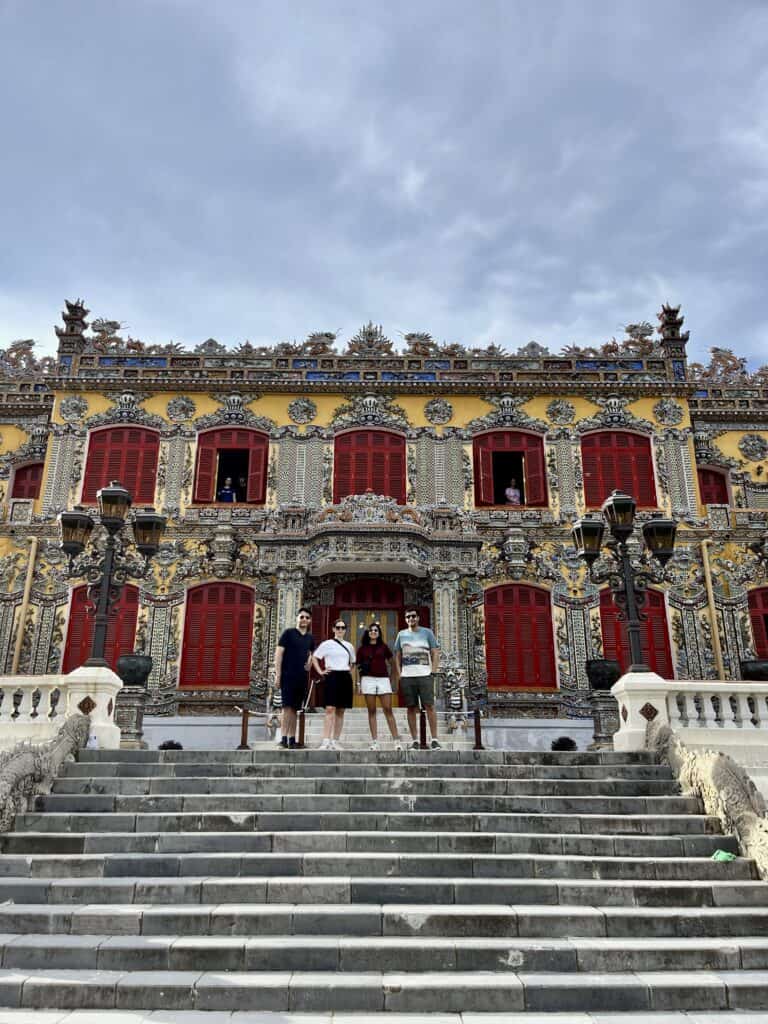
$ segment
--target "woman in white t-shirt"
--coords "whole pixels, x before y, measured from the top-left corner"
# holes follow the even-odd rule
[[[342,750],[339,740],[343,726],[345,711],[353,705],[353,684],[352,671],[355,665],[355,651],[352,645],[345,639],[346,625],[342,620],[336,620],[333,629],[333,638],[323,641],[313,652],[313,663],[316,670],[324,679],[325,701],[326,712],[324,724],[323,738],[320,749],[327,750]],[[319,659],[323,660],[325,668],[320,666]]]

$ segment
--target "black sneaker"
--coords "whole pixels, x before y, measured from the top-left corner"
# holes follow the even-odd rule
[[[299,748],[299,746],[296,741],[295,737],[291,737],[288,742],[288,748],[292,750]]]
[[[442,749],[442,745],[440,743],[437,739],[432,739],[430,746],[430,749],[434,750],[438,750]]]
[[[418,750],[421,749],[420,744],[418,740],[413,740],[410,745],[410,749],[414,750]]]
[[[280,750],[287,750],[288,746],[288,739],[286,736],[282,736],[280,741],[278,742],[277,747]]]

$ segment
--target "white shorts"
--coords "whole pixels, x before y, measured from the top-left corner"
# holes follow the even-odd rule
[[[383,695],[392,694],[392,687],[389,677],[379,677],[363,676],[361,679],[361,691],[363,695]]]

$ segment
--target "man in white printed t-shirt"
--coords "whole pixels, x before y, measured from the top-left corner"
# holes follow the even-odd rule
[[[433,632],[429,628],[419,626],[418,610],[409,606],[405,613],[407,628],[398,633],[394,646],[400,679],[400,693],[407,707],[408,723],[412,738],[412,749],[417,749],[419,745],[417,727],[419,702],[426,712],[432,738],[431,749],[440,749],[441,745],[437,738],[437,721],[434,705],[434,677],[439,665],[439,645]]]

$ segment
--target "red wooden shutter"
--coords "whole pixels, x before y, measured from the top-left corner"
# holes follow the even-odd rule
[[[405,504],[405,476],[406,464],[405,441],[402,436],[386,431],[362,430],[342,434],[335,439],[334,452],[334,503],[351,494],[364,494],[367,490],[393,498],[400,504]]]
[[[473,447],[475,484],[475,505],[480,506],[492,505],[495,503],[493,473],[493,435],[484,435],[475,439]]]
[[[753,633],[755,649],[757,657],[763,659],[768,658],[768,587],[750,591],[748,596],[750,615]]]
[[[150,504],[154,503],[159,452],[159,435],[151,430],[135,427],[116,427],[92,432],[90,436],[82,496],[82,502],[95,503],[97,491],[114,480],[123,484],[131,494],[134,504]]]
[[[19,467],[15,470],[11,498],[37,499],[39,496],[44,464],[40,463],[35,463]]]
[[[261,434],[251,431],[249,435],[249,469],[247,485],[247,501],[255,503],[264,503],[266,499],[266,488],[269,440],[266,435]]]
[[[214,501],[215,497],[214,491],[217,451],[212,435],[208,434],[200,434],[198,438],[197,461],[195,478],[194,501],[203,503]]]
[[[702,467],[697,470],[701,497],[702,504],[729,504],[728,490],[725,475],[720,471]]]
[[[530,690],[553,689],[557,686],[555,665],[550,596],[546,590],[528,585],[507,585],[489,589],[485,595],[486,660],[489,688]]]
[[[179,686],[210,686],[248,687],[251,659],[254,601],[253,591],[248,587],[231,583],[214,583],[192,588],[188,591]]]
[[[127,583],[122,589],[116,606],[109,619],[105,649],[105,657],[111,668],[115,668],[117,660],[121,655],[133,652],[135,639],[139,602],[139,592],[137,587]],[[73,588],[62,672],[67,673],[82,665],[90,655],[94,626],[93,615],[89,614],[90,605],[87,596],[87,585]]]
[[[543,439],[534,435],[528,435],[522,434],[521,438],[524,444],[525,462],[524,460],[525,506],[545,506],[547,502],[546,479]]]
[[[647,590],[645,604],[642,609],[641,634],[641,649],[644,660],[654,672],[667,679],[674,678],[666,612],[663,594],[655,590]],[[619,661],[622,671],[628,671],[631,661],[626,623],[619,618],[619,610],[609,589],[604,589],[600,595],[600,612],[604,655],[606,659]]]
[[[648,438],[631,433],[606,431],[587,435],[582,440],[582,463],[586,506],[593,508],[599,507],[614,489],[622,490],[633,496],[641,508],[656,507],[657,503],[650,443]]]

